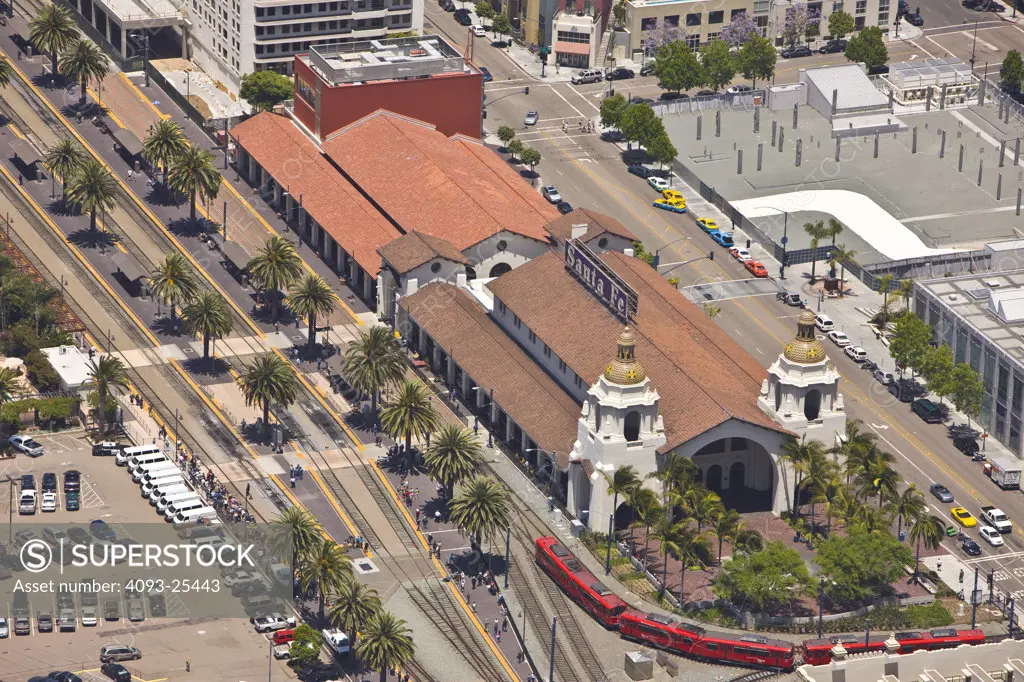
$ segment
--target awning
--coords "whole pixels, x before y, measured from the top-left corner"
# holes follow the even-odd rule
[[[134,282],[148,275],[140,266],[139,266],[131,255],[118,252],[116,252],[109,256],[115,267],[114,272],[120,272],[128,282]]]
[[[230,262],[240,271],[245,269],[249,262],[250,258],[241,245],[234,241],[226,240],[221,246],[222,251],[229,262]]]
[[[41,157],[35,150],[28,141],[18,138],[11,140],[10,146],[14,155],[25,165],[31,165],[41,161]]]
[[[117,143],[131,156],[136,156],[140,154],[142,150],[142,142],[130,130],[118,127],[113,129],[113,135]]]

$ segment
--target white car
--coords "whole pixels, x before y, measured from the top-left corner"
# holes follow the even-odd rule
[[[486,32],[485,28],[481,25],[473,25],[471,29],[475,37],[486,37]]]
[[[542,190],[542,194],[551,204],[558,204],[562,199],[556,187],[552,186],[545,186]]]
[[[41,509],[42,512],[55,512],[57,509],[57,497],[56,493],[50,492],[46,492],[42,494]]]
[[[979,532],[982,538],[988,542],[992,546],[1001,546],[1005,543],[999,531],[992,527],[984,525],[980,527]]]
[[[670,182],[665,178],[657,176],[652,176],[647,179],[647,183],[654,189],[660,192],[670,188]]]
[[[263,633],[271,632],[288,628],[294,626],[295,622],[293,618],[289,619],[277,614],[274,615],[262,616],[252,619],[256,632]]]
[[[740,262],[745,262],[751,260],[752,256],[749,250],[745,248],[741,247],[734,247],[731,251],[732,255]]]
[[[9,637],[9,626],[6,617],[0,617],[0,639]]]
[[[140,622],[145,619],[144,610],[141,600],[134,599],[129,602],[129,620],[132,622]]]
[[[37,457],[44,454],[44,449],[42,445],[29,436],[19,435],[15,435],[8,438],[8,443],[16,450],[32,457]]]
[[[93,627],[97,625],[98,620],[96,607],[92,606],[87,606],[82,608],[81,615],[81,622],[83,627]]]
[[[229,588],[237,585],[248,584],[258,579],[257,576],[251,573],[244,571],[235,571],[224,576],[224,584]]]
[[[730,94],[739,94],[753,91],[752,90],[752,87],[747,85],[735,85],[726,90]]]
[[[846,347],[851,343],[849,337],[843,332],[836,330],[828,332],[827,338],[840,347]]]
[[[844,348],[844,353],[853,360],[858,363],[864,363],[868,358],[868,354],[862,347],[849,345]]]

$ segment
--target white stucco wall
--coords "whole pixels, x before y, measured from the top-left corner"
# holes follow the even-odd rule
[[[547,252],[550,248],[548,244],[509,232],[503,231],[484,240],[464,250],[463,254],[470,262],[476,273],[477,278],[488,278],[493,267],[502,262],[514,269]],[[504,249],[499,248],[504,242]]]

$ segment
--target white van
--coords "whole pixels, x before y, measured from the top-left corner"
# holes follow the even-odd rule
[[[167,494],[157,501],[156,506],[159,513],[165,513],[169,507],[176,505],[180,505],[193,500],[200,500],[199,495],[190,489],[185,491],[171,494]]]
[[[166,521],[172,521],[177,514],[205,506],[205,503],[200,499],[188,500],[184,502],[175,504],[169,504],[165,512]]]
[[[155,465],[162,464],[170,464],[170,462],[163,453],[151,453],[129,461],[128,468],[134,477],[137,477],[137,472],[147,470]]]
[[[132,470],[132,480],[138,483],[144,482],[148,475],[158,475],[164,472],[171,471],[175,471],[180,473],[180,469],[174,464],[166,460],[162,461],[146,464],[140,466]]]
[[[190,492],[188,486],[183,482],[158,486],[153,489],[149,495],[150,504],[155,505],[163,498],[170,494],[176,494],[180,492]]]
[[[140,476],[137,482],[140,484],[145,484],[157,478],[165,478],[169,476],[176,476],[183,477],[183,471],[172,464],[170,467],[158,466],[146,471],[140,471]]]
[[[118,466],[126,466],[133,457],[154,453],[157,454],[162,454],[161,448],[155,445],[143,445],[125,448],[119,451],[115,456],[115,461]]]
[[[147,499],[155,490],[161,487],[168,487],[176,485],[183,485],[184,481],[180,473],[170,473],[166,475],[155,477],[150,480],[143,483],[141,487],[141,495]]]
[[[212,519],[216,518],[216,509],[210,506],[200,506],[187,511],[181,511],[174,515],[171,521],[177,527],[187,526],[199,523],[201,519]]]
[[[815,318],[815,324],[818,329],[823,332],[828,332],[834,330],[834,324],[830,317],[823,313],[818,313]]]

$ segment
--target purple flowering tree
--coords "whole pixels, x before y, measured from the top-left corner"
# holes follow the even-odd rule
[[[820,11],[810,11],[805,3],[798,2],[786,9],[784,26],[782,34],[785,43],[791,46],[795,45],[799,40],[817,35],[820,21]]]
[[[719,37],[724,41],[732,48],[737,48],[743,45],[753,33],[757,33],[758,29],[755,21],[747,16],[745,12],[741,12],[728,24],[723,27]]]
[[[642,42],[644,53],[646,57],[654,57],[662,46],[676,41],[681,40],[685,37],[685,31],[677,25],[669,25],[663,20],[659,20],[653,30],[646,31]]]

